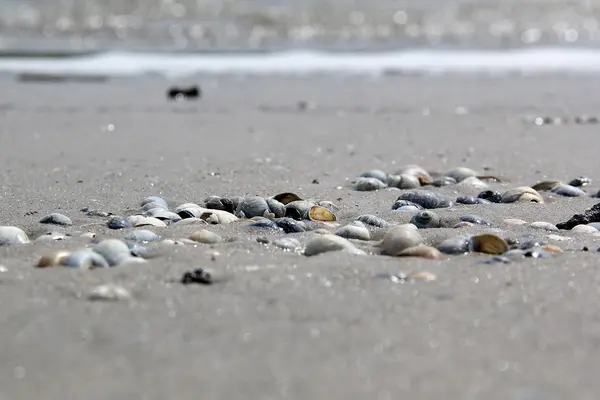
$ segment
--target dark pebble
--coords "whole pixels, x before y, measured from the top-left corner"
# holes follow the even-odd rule
[[[502,199],[502,194],[496,191],[487,190],[482,192],[476,197],[487,200],[493,203],[500,203]]]
[[[185,100],[198,99],[202,94],[202,92],[198,85],[185,88],[175,87],[170,88],[167,93],[167,97],[172,100],[180,101]]]
[[[591,183],[591,179],[587,177],[583,176],[582,176],[575,178],[569,182],[569,184],[570,186],[579,187],[585,186],[590,184]]]
[[[186,284],[193,284],[191,283],[199,284],[210,285],[214,283],[213,277],[211,273],[199,267],[198,269],[184,273],[181,280],[181,283]]]
[[[70,218],[62,214],[56,213],[52,213],[42,218],[39,222],[43,224],[51,224],[64,226],[68,226],[72,225],[72,222]]]
[[[600,222],[600,203],[598,203],[590,208],[590,209],[581,214],[576,214],[572,216],[569,220],[561,223],[556,224],[557,228],[564,230],[569,230],[578,225],[583,224],[587,224],[593,222]]]

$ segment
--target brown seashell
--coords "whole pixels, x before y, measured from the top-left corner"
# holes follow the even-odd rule
[[[299,196],[293,193],[289,192],[285,192],[276,195],[272,197],[273,199],[278,201],[283,204],[286,205],[291,202],[295,201],[299,201],[302,200]]]
[[[436,260],[442,259],[443,257],[442,253],[434,247],[423,245],[417,245],[403,250],[395,255],[397,257],[419,257],[427,259]]]
[[[421,186],[431,185],[433,182],[433,181],[430,177],[421,175],[420,175],[417,177]]]
[[[558,253],[562,253],[563,251],[560,247],[552,245],[545,245],[541,247],[548,252]]]
[[[429,282],[437,280],[437,275],[434,274],[426,271],[421,271],[423,272],[418,272],[410,274],[408,277],[409,280],[420,281],[424,281]]]
[[[315,221],[336,221],[337,219],[335,215],[328,209],[324,207],[320,206],[312,206],[309,211],[308,215],[310,220]]]
[[[44,268],[57,266],[61,264],[62,260],[69,256],[71,252],[65,251],[57,251],[59,252],[48,253],[43,255],[40,259],[36,265],[37,268]]]
[[[470,249],[471,251],[495,255],[499,255],[504,253],[510,249],[506,241],[500,237],[494,234],[480,234],[470,238]]]
[[[533,189],[541,191],[549,191],[551,190],[555,187],[563,183],[560,181],[555,180],[551,180],[549,181],[543,181],[539,182],[532,186],[530,187]]]

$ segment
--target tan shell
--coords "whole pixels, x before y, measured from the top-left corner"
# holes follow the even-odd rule
[[[430,246],[422,245],[418,245],[416,246],[410,247],[400,252],[395,255],[397,257],[419,257],[427,259],[436,260],[442,259],[443,257],[442,253],[436,248]]]
[[[299,196],[293,193],[289,192],[284,192],[273,196],[273,199],[278,201],[283,204],[286,205],[291,202],[295,201],[299,201],[302,200]]]
[[[208,244],[212,244],[219,243],[223,241],[222,237],[215,233],[205,229],[201,229],[192,233],[189,237],[189,239],[199,243]]]
[[[539,182],[532,186],[533,189],[540,191],[548,191],[552,190],[555,187],[563,183],[560,181],[554,180],[550,180],[548,181],[543,181]]]
[[[544,203],[543,199],[539,193],[534,189],[530,187],[523,186],[507,190],[502,196],[502,203],[510,203],[519,201],[522,202],[527,202]]]
[[[226,211],[218,210],[208,210],[200,215],[200,218],[210,224],[227,224],[239,220],[239,218],[232,214]]]
[[[36,265],[37,268],[43,268],[52,267],[60,265],[63,260],[71,254],[67,251],[59,251],[57,252],[47,253],[42,256]]]
[[[324,207],[320,206],[312,206],[309,211],[308,215],[310,220],[315,221],[320,221],[329,222],[337,220],[336,216],[328,209]]]
[[[504,253],[509,250],[509,247],[505,240],[498,236],[494,234],[479,234],[481,235],[473,236],[470,240],[470,246],[472,251],[489,254],[495,255],[499,255]]]

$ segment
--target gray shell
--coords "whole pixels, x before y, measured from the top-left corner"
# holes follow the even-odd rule
[[[157,196],[149,196],[142,200],[140,204],[140,207],[144,207],[146,204],[151,203],[155,203],[161,206],[165,209],[168,209],[168,205],[166,201],[162,198]]]
[[[130,257],[130,250],[126,243],[120,240],[116,239],[105,239],[94,246],[93,251],[103,256],[110,266],[115,266],[121,263],[126,260]]]
[[[469,243],[470,245],[469,237],[463,236],[458,236],[449,238],[441,242],[436,248],[441,252],[447,254],[465,254],[469,252]]]
[[[389,227],[389,223],[382,218],[381,218],[377,216],[368,214],[364,214],[356,218],[356,220],[368,225],[379,228],[385,228]]]
[[[298,220],[304,220],[308,219],[308,214],[311,208],[311,207],[315,205],[314,203],[306,200],[299,200],[288,203],[285,207],[286,208],[285,217],[292,218]]]
[[[9,245],[31,243],[27,235],[24,231],[19,228],[12,226],[0,226],[0,246]]]
[[[417,176],[406,174],[399,175],[389,175],[388,185],[391,187],[395,187],[401,189],[413,189],[421,187],[421,184]]]
[[[443,176],[433,181],[432,185],[436,187],[440,187],[444,186],[453,185],[457,183],[456,179],[452,177],[448,176]]]
[[[354,190],[361,191],[374,191],[383,189],[387,187],[387,184],[375,178],[365,177],[361,177],[356,180],[353,186]]]
[[[275,215],[276,218],[284,217],[285,215],[286,210],[286,206],[278,201],[272,198],[267,198],[266,201],[268,206],[271,213]]]
[[[61,260],[61,265],[66,267],[75,268],[89,269],[94,268],[108,268],[109,264],[103,256],[96,252],[89,250],[79,250],[69,254],[68,256]]]
[[[384,183],[384,184],[388,184],[388,174],[383,171],[379,169],[375,169],[368,171],[361,174],[360,177],[370,178],[374,178]]]
[[[146,212],[153,209],[157,209],[168,210],[168,207],[165,207],[165,205],[161,203],[157,202],[148,202],[143,205],[140,210],[142,212]]]
[[[400,195],[397,200],[407,200],[411,202],[415,203],[427,209],[444,208],[451,207],[453,202],[433,192],[426,191],[422,190],[414,190],[405,192]]]
[[[411,218],[410,223],[416,226],[420,229],[437,228],[441,227],[441,220],[439,216],[435,213],[431,211],[421,211],[415,215]]]
[[[585,196],[586,194],[583,190],[577,187],[569,185],[566,185],[562,184],[564,185],[559,185],[552,188],[551,192],[552,192],[559,195],[567,197],[576,197]]]
[[[393,256],[408,248],[419,245],[423,243],[423,239],[419,233],[417,228],[412,225],[403,225],[391,229],[387,231],[380,245],[382,254]]]
[[[144,242],[151,242],[160,240],[160,236],[151,231],[143,229],[138,230],[134,230],[129,232],[124,235],[124,239],[128,240]]]
[[[354,239],[366,241],[370,240],[370,232],[362,222],[358,221],[354,221],[336,230],[335,234],[342,237],[349,239]]]
[[[463,167],[457,167],[443,174],[443,176],[445,176],[450,177],[454,179],[458,182],[460,182],[468,178],[477,176],[478,174],[477,172],[469,168]]]
[[[492,224],[481,217],[476,215],[464,215],[459,218],[460,221],[469,222],[474,224],[491,226]]]

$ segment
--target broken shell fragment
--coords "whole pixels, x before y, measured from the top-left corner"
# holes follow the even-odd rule
[[[313,221],[324,221],[329,222],[337,220],[335,214],[328,209],[324,207],[320,206],[312,206],[309,211],[308,214],[309,219]]]

